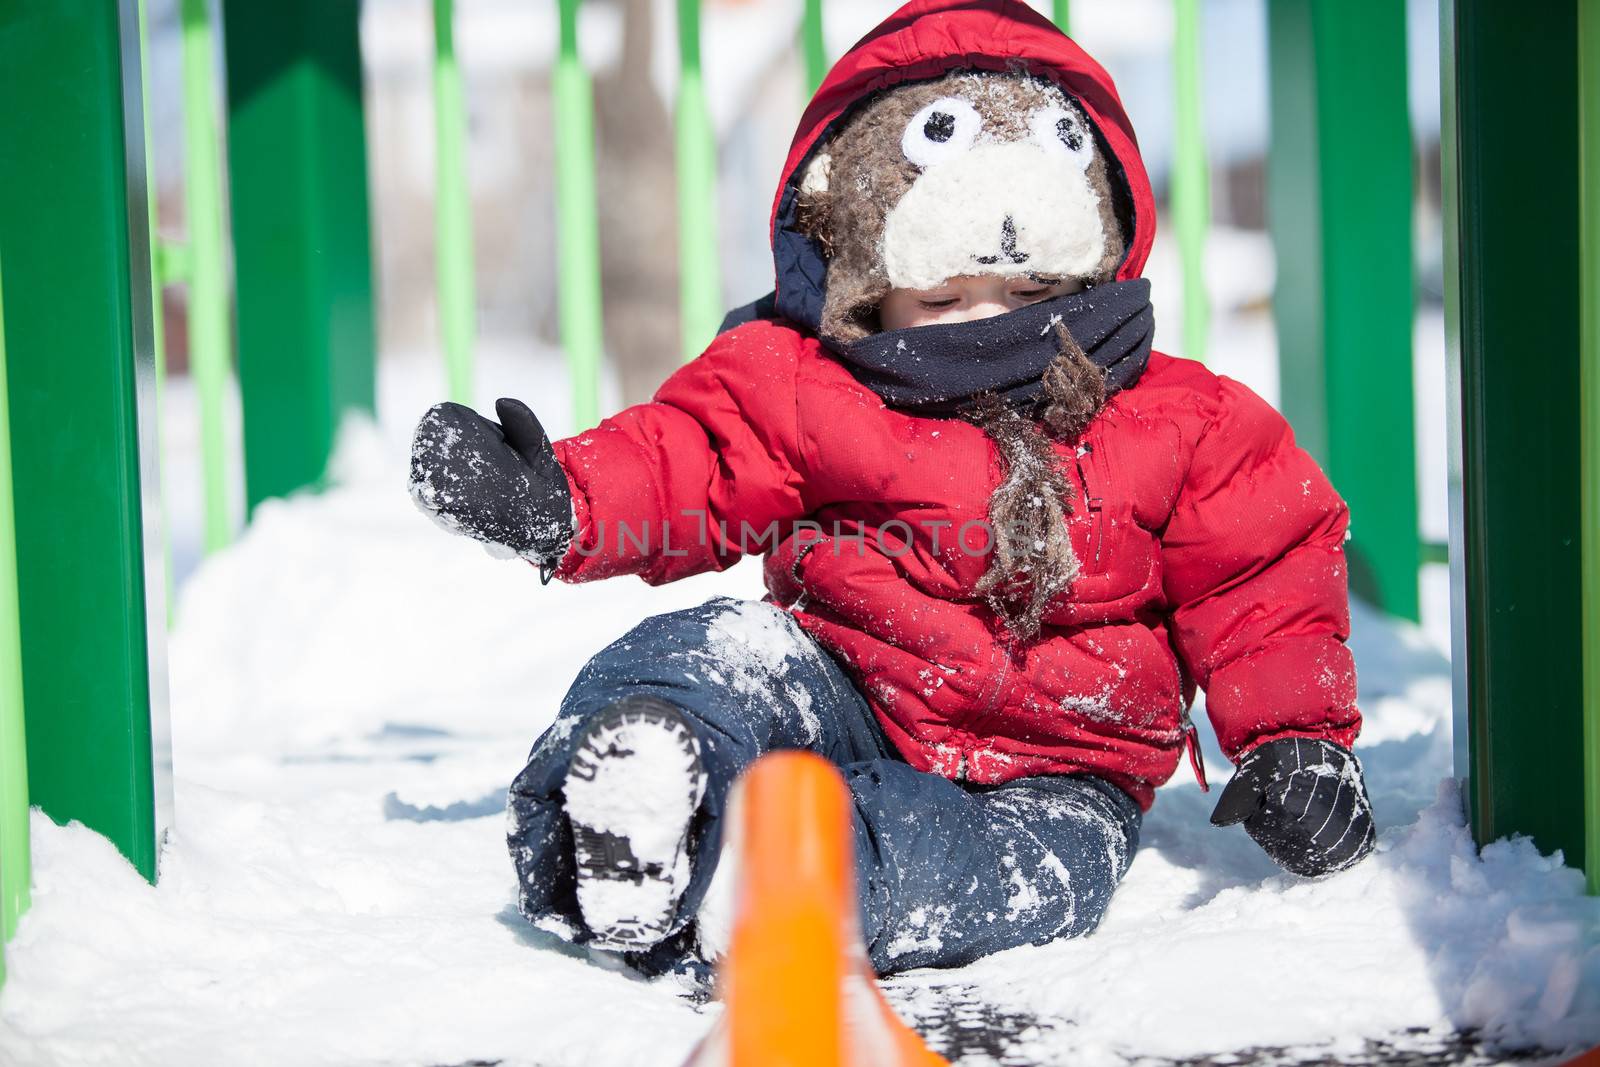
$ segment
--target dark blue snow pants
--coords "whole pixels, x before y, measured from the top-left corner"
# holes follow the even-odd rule
[[[590,717],[624,696],[649,693],[681,707],[699,739],[709,784],[691,836],[696,864],[678,916],[687,923],[696,914],[715,868],[725,800],[737,775],[760,755],[774,749],[809,749],[838,764],[852,792],[862,930],[877,972],[963,964],[1002,949],[1087,933],[1097,925],[1137,846],[1141,812],[1132,798],[1114,785],[1088,775],[1033,777],[991,787],[975,786],[914,770],[891,749],[861,694],[835,660],[805,635],[785,612],[764,603],[717,598],[695,608],[649,618],[586,664],[511,789],[508,842],[518,871],[523,914],[581,933],[572,866],[572,845],[560,795],[576,734]],[[687,954],[687,937],[665,951]]]

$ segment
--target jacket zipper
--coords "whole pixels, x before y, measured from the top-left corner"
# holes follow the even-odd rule
[[[1194,773],[1203,794],[1209,792],[1209,786],[1206,774],[1203,754],[1201,750],[1197,729],[1193,723],[1189,709],[1186,705],[1181,711],[1181,722],[1184,734],[1186,750]]]
[[[1091,533],[1090,537],[1092,556],[1090,573],[1099,574],[1103,569],[1103,549],[1105,528],[1104,497],[1095,493],[1103,483],[1096,462],[1094,449],[1091,443],[1085,442],[1079,446],[1079,470],[1084,484],[1085,502],[1091,516]]]
[[[1001,641],[1002,655],[999,673],[992,691],[981,708],[977,709],[965,722],[958,751],[958,763],[955,780],[967,781],[971,767],[971,757],[979,745],[978,738],[984,736],[983,731],[997,711],[1004,693],[1006,684],[1012,671],[1013,648],[1011,640],[1008,636]]]
[[[1096,496],[1088,499],[1087,503],[1091,514],[1093,535],[1093,563],[1096,574],[1101,570],[1104,533],[1103,498]]]

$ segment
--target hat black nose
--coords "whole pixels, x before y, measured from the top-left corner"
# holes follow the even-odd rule
[[[991,265],[999,262],[1002,256],[1014,264],[1025,263],[1031,254],[1017,251],[1017,235],[1013,215],[1007,214],[1003,219],[999,254],[974,257],[979,264]]]

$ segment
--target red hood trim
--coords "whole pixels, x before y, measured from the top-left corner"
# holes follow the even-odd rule
[[[774,232],[784,191],[818,139],[841,114],[860,99],[898,82],[934,79],[953,69],[1020,70],[1054,80],[1082,104],[1122,167],[1131,197],[1136,228],[1117,280],[1141,276],[1155,235],[1155,201],[1132,128],[1109,73],[1052,23],[1019,0],[912,0],[867,34],[834,65],[801,118],[774,201],[771,225]]]

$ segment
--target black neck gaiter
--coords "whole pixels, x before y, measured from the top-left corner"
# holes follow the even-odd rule
[[[1044,301],[1001,315],[968,322],[923,326],[879,333],[848,343],[829,346],[854,375],[891,407],[924,416],[947,417],[965,413],[979,395],[992,393],[1010,406],[1024,407],[1043,394],[1043,374],[1062,349],[1054,325],[1063,324],[1091,362],[1105,370],[1107,395],[1135,384],[1149,362],[1154,326],[1148,280],[1136,279],[1105,285]]]

